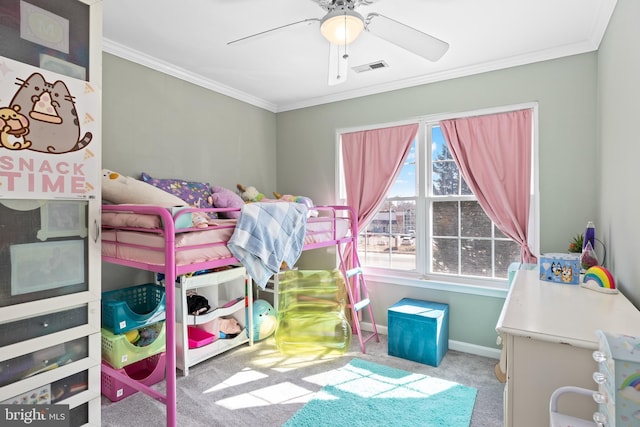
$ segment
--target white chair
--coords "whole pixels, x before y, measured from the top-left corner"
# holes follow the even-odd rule
[[[571,386],[566,386],[556,389],[552,394],[550,400],[550,427],[603,427],[604,424],[586,420],[557,412],[558,406],[558,399],[564,394],[573,393],[593,397],[594,392],[595,391],[579,387]]]

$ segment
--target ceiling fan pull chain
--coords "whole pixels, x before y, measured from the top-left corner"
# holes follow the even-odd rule
[[[336,63],[337,69],[336,79],[339,80],[341,79],[340,70],[341,69],[340,64],[340,54],[339,45],[338,48],[336,51],[336,52],[338,59]]]
[[[344,16],[344,36],[343,40],[344,52],[343,59],[345,59],[345,61],[348,57],[347,46],[347,15],[345,11]]]

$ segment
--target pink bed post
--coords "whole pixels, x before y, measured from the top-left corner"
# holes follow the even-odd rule
[[[166,381],[166,427],[176,427],[177,417],[176,369],[175,323],[175,288],[176,276],[175,253],[175,235],[174,222],[173,218],[168,210],[160,208],[158,211],[164,225],[166,243],[165,248],[165,288],[166,310],[166,369],[165,373]]]
[[[360,264],[358,255],[357,251],[358,233],[358,220],[357,215],[354,209],[349,206],[348,208],[349,214],[351,218],[351,234],[353,238],[352,242],[350,243],[350,247],[349,252],[347,256],[349,260],[348,268],[351,269],[361,267]],[[361,297],[360,290],[359,286],[354,286],[352,291],[356,300],[359,301]],[[352,283],[357,283],[357,280]]]

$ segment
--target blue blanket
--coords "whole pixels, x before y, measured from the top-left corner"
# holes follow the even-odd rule
[[[259,286],[264,289],[270,277],[279,272],[283,260],[289,266],[293,266],[297,261],[302,251],[306,229],[307,208],[304,204],[283,202],[275,203],[252,203],[244,205],[233,234],[227,244],[228,249],[245,267],[248,273]]]

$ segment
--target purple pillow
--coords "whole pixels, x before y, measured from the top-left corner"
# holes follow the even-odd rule
[[[242,208],[245,203],[239,195],[230,190],[220,186],[214,186],[210,189],[212,190],[213,203],[216,208]],[[240,211],[232,211],[228,212],[220,212],[219,216],[223,218],[228,218],[237,219],[240,215]]]
[[[143,171],[140,176],[143,181],[178,197],[192,207],[209,208],[213,207],[212,203],[210,183],[202,182],[194,182],[177,179],[163,179],[153,178]]]

